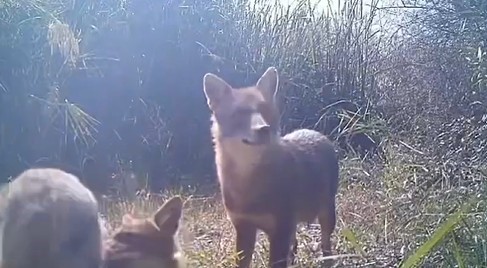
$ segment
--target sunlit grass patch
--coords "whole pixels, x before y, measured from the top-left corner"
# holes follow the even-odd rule
[[[441,264],[462,267],[483,267],[486,263],[487,250],[486,233],[487,219],[485,199],[478,195],[470,205],[472,209],[459,216],[457,210],[463,203],[456,199],[462,189],[453,189],[431,192],[418,192],[417,186],[410,180],[416,176],[422,176],[415,168],[411,168],[414,160],[398,153],[383,166],[379,167],[370,166],[356,158],[348,158],[343,161],[342,175],[346,177],[351,176],[356,178],[343,179],[337,198],[337,226],[332,238],[335,256],[334,267],[396,267],[413,263],[420,263],[425,267]],[[234,267],[237,256],[234,251],[234,230],[226,215],[219,195],[209,196],[190,195],[180,190],[172,190],[159,195],[153,194],[137,197],[133,203],[120,201],[106,200],[102,202],[102,209],[111,227],[117,226],[123,214],[129,212],[142,216],[154,210],[173,195],[181,195],[185,201],[183,218],[179,236],[180,243],[191,267]],[[320,226],[316,223],[300,224],[297,231],[298,251],[295,267],[321,267],[323,262],[320,249]],[[266,236],[259,232],[253,259],[253,267],[267,267],[269,246]],[[433,197],[438,198],[442,202],[423,201]],[[447,204],[452,209],[447,214],[444,209]]]

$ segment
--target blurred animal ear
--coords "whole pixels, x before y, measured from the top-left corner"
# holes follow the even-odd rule
[[[279,78],[277,69],[274,67],[269,67],[260,78],[257,83],[256,86],[264,95],[265,98],[269,100],[274,100],[276,96],[278,89]]]
[[[153,219],[156,225],[160,231],[171,235],[175,234],[179,226],[179,222],[182,215],[182,210],[183,204],[182,200],[179,196],[175,196],[163,204],[153,215]]]
[[[214,111],[223,103],[230,100],[232,97],[232,87],[225,81],[221,78],[216,75],[211,73],[207,73],[203,78],[204,90],[208,105],[211,110]]]

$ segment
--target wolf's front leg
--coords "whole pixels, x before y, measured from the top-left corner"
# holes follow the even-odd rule
[[[273,233],[269,235],[270,248],[269,261],[269,267],[274,268],[287,268],[289,256],[291,245],[295,240],[296,224],[289,219],[285,219],[279,222],[279,225]]]
[[[253,224],[246,222],[237,220],[232,222],[236,232],[236,250],[239,255],[239,259],[237,262],[238,268],[246,268],[250,267],[251,262],[253,253],[255,246],[257,230]]]

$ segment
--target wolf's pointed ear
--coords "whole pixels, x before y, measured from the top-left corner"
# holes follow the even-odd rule
[[[204,91],[206,97],[209,108],[214,111],[224,102],[231,98],[232,91],[232,87],[226,82],[218,76],[211,73],[208,73],[203,77]]]
[[[183,204],[182,200],[178,195],[165,202],[154,214],[153,217],[154,222],[160,231],[171,235],[175,234],[178,228],[180,219],[182,215],[182,210]]]
[[[256,86],[264,95],[267,99],[272,100],[274,100],[276,96],[279,82],[279,78],[277,69],[274,67],[269,67],[260,78],[257,83]]]

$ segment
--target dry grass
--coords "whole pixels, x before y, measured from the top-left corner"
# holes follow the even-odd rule
[[[399,267],[402,261],[428,239],[454,209],[461,198],[474,193],[464,193],[462,188],[453,187],[419,193],[415,180],[422,176],[414,164],[413,158],[397,153],[389,156],[384,165],[369,164],[356,158],[347,158],[342,161],[342,177],[341,186],[338,196],[338,220],[333,239],[337,257],[334,267]],[[183,224],[180,234],[182,247],[192,267],[231,267],[236,257],[234,251],[234,232],[223,208],[220,196],[192,196],[180,193],[186,199]],[[478,215],[485,215],[485,201],[478,201],[476,212],[470,212],[461,228],[457,228],[452,235],[444,234],[440,242],[446,241],[427,254],[427,258],[422,267],[453,266],[450,262],[449,256],[455,255],[449,246],[453,238],[458,245],[475,239],[477,249],[487,249],[484,232],[479,232],[486,223],[486,219]],[[296,267],[320,267],[320,251],[319,224],[313,223],[308,226],[303,224],[298,227],[298,237],[299,247]],[[154,209],[175,192],[161,195],[139,198],[133,204],[107,201],[102,209],[108,216],[108,220],[112,225],[116,225],[124,212],[146,213]],[[254,255],[254,267],[266,267],[268,245],[266,237],[260,232]],[[472,258],[469,267],[482,267],[472,263],[480,264],[483,260],[476,260]],[[466,232],[476,233],[474,236],[464,236],[456,240]],[[476,255],[481,258],[486,255]]]

